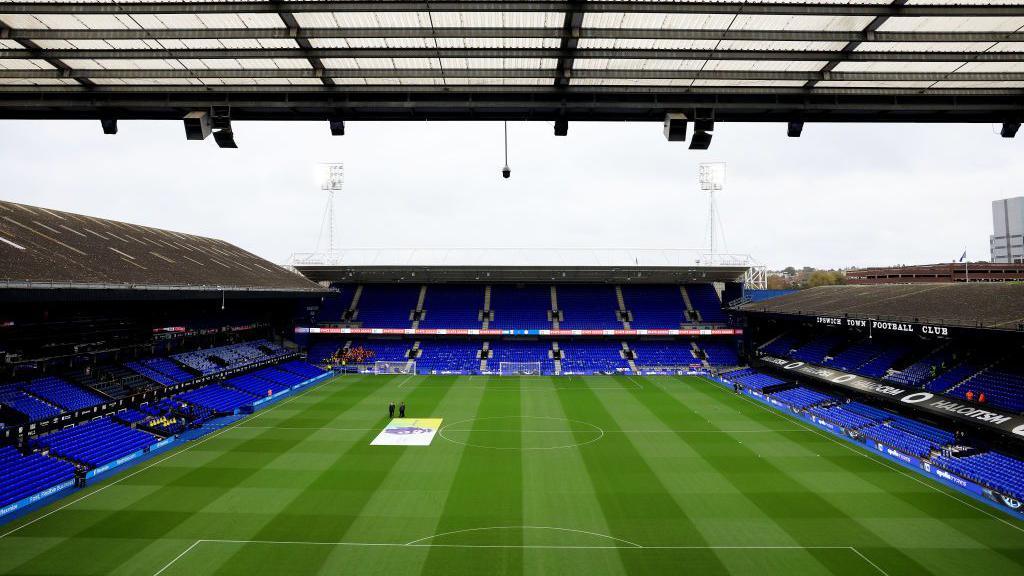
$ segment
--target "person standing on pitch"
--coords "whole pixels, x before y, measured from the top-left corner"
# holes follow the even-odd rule
[[[402,401],[399,406],[399,415],[400,419],[405,417],[405,405],[404,401]]]
[[[394,401],[390,401],[388,409],[390,419],[393,419],[394,417],[396,405],[395,405]]]

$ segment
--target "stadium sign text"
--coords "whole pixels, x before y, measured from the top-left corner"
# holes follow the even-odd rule
[[[993,409],[969,405],[935,394],[918,390],[910,390],[897,386],[841,371],[796,361],[765,355],[760,358],[766,364],[783,371],[821,383],[838,386],[874,397],[913,406],[917,409],[935,415],[943,416],[970,422],[976,425],[996,430],[1004,434],[1024,437],[1024,416],[1000,412]]]
[[[932,336],[950,336],[950,328],[943,326],[919,324],[900,322],[873,320],[831,316],[816,316],[815,321],[817,325],[857,328],[871,328],[872,330],[891,331],[907,333],[917,333]]]

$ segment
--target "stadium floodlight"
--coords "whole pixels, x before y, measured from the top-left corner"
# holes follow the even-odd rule
[[[565,119],[557,119],[554,124],[554,136],[567,136],[568,130],[568,121]]]
[[[1004,138],[1014,138],[1016,135],[1021,125],[1021,122],[1004,122],[1001,128],[1000,135]]]
[[[801,136],[804,125],[804,121],[789,121],[787,128],[787,136],[792,138],[796,138]]]
[[[665,137],[669,142],[680,141],[685,141],[687,133],[687,116],[682,113],[670,113],[665,116],[663,131]]]
[[[103,133],[109,135],[113,135],[117,134],[118,130],[117,118],[105,118],[100,120]]]
[[[716,223],[720,227],[716,210],[715,193],[724,189],[726,174],[726,163],[722,162],[700,163],[698,177],[701,190],[709,192],[709,212],[707,225],[709,241],[709,249],[712,259],[715,252]]]

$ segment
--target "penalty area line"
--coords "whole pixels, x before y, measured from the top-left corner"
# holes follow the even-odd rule
[[[297,546],[322,546],[368,548],[445,548],[468,549],[527,549],[550,550],[668,550],[751,550],[755,551],[790,550],[846,550],[851,551],[883,576],[889,575],[857,549],[851,546],[822,546],[776,545],[747,546],[737,545],[680,545],[676,546],[662,545],[645,546],[616,538],[583,531],[579,532],[611,538],[622,543],[605,545],[551,545],[537,544],[533,545],[489,544],[444,544],[423,542],[428,539],[443,535],[435,535],[405,543],[387,542],[349,542],[249,540],[231,539],[200,539],[195,541],[152,575],[160,576],[201,544],[269,545],[274,546],[292,545]]]

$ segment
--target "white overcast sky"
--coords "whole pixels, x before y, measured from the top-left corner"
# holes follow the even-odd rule
[[[706,245],[707,200],[696,183],[698,162],[727,161],[728,183],[718,202],[728,251],[748,253],[771,267],[797,266],[834,267],[945,262],[958,257],[966,246],[970,259],[987,260],[992,199],[1022,195],[1024,139],[1002,140],[991,125],[806,125],[802,139],[788,139],[782,124],[718,124],[710,151],[700,152],[663,140],[660,124],[572,123],[568,138],[554,138],[549,122],[509,123],[511,180],[502,180],[502,125],[498,123],[349,123],[345,137],[330,137],[326,123],[234,123],[239,150],[219,150],[212,141],[185,141],[181,122],[121,122],[118,136],[105,136],[96,121],[0,122],[0,198],[224,239],[276,262],[315,248],[325,198],[314,177],[317,162],[344,161],[347,185],[337,205],[339,247],[469,247],[700,248]]]

